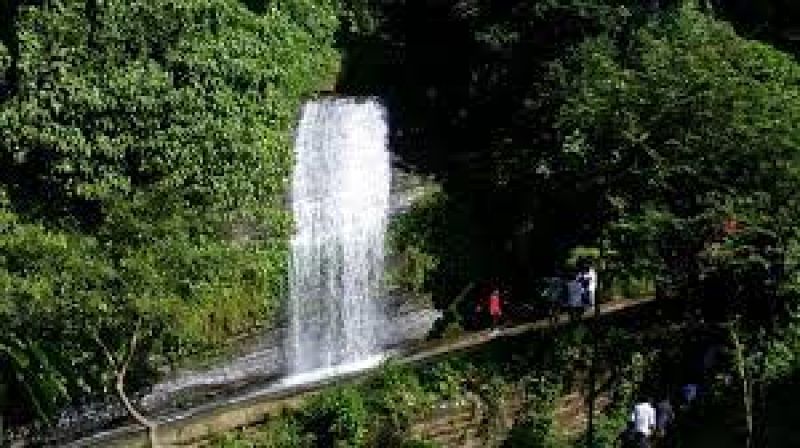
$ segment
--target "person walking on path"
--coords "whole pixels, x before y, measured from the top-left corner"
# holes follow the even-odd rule
[[[501,301],[500,292],[498,288],[494,288],[489,296],[488,301],[488,310],[491,318],[492,324],[492,331],[497,332],[500,321],[502,317],[502,308]]]
[[[695,400],[697,399],[698,395],[699,386],[695,383],[688,383],[683,386],[681,390],[682,398],[682,408],[686,409],[690,408]]]
[[[656,411],[656,434],[663,443],[659,444],[662,446],[667,447],[671,446],[670,440],[672,440],[671,433],[673,424],[675,417],[675,413],[669,398],[666,397],[658,402],[655,407]]]
[[[653,431],[656,427],[656,412],[654,408],[650,403],[650,400],[643,400],[634,406],[630,420],[633,425],[639,448],[651,448],[650,439]]]
[[[566,285],[562,278],[558,276],[553,277],[548,277],[544,279],[544,290],[543,294],[544,298],[544,313],[552,325],[557,324],[560,312],[566,301]]]
[[[615,447],[622,448],[638,448],[638,442],[635,430],[633,424],[629,422],[626,426],[624,430],[620,433],[616,440]]]
[[[577,276],[567,282],[567,302],[568,312],[572,321],[578,320],[583,313],[583,296],[584,290]]]
[[[590,310],[594,310],[598,278],[596,270],[590,265],[588,261],[582,261],[580,273],[577,275],[583,289],[582,302],[583,306]]]

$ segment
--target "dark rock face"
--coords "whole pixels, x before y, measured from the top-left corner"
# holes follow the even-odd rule
[[[399,160],[395,160],[392,172],[392,180],[390,202],[390,216],[395,216],[406,211],[418,200],[437,186],[431,179],[420,176],[413,173],[400,166]]]

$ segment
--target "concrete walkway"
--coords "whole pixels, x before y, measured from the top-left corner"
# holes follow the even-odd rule
[[[336,383],[361,381],[379,371],[380,365],[301,385],[285,386],[266,384],[260,388],[195,407],[186,411],[158,418],[158,439],[163,447],[192,445],[215,434],[258,423],[264,420],[265,416],[276,414],[287,408],[296,408],[310,396]],[[495,339],[518,336],[532,331],[561,326],[569,321],[567,314],[561,314],[555,322],[543,320],[506,327],[494,332],[488,331],[468,333],[455,339],[430,341],[391,354],[387,360],[401,364],[408,364],[428,361],[454,353],[475,349]],[[66,445],[71,448],[86,447],[148,447],[148,439],[146,431],[138,425],[129,425],[96,434]],[[642,299],[611,302],[600,306],[599,315],[611,314],[648,303],[654,299]],[[590,319],[595,313],[585,313],[582,319]]]

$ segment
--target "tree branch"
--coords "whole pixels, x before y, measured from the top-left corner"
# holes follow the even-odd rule
[[[136,323],[128,347],[127,354],[121,362],[102,340],[97,332],[93,333],[93,337],[103,351],[110,364],[115,376],[115,389],[116,393],[129,415],[139,424],[147,428],[151,447],[155,448],[158,446],[156,430],[158,425],[146,417],[135,407],[128,397],[125,391],[125,378],[130,365],[135,355],[136,350],[141,333],[142,319],[140,318]]]
[[[95,342],[101,347],[104,354],[113,370],[117,371],[118,361],[114,355],[108,347],[101,339],[98,332],[93,332],[92,336]]]

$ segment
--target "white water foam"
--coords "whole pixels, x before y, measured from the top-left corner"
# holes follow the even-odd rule
[[[291,242],[290,296],[289,305],[290,320],[288,341],[289,371],[295,378],[307,372],[329,369],[342,365],[353,365],[372,358],[380,349],[379,330],[385,322],[380,304],[384,266],[384,243],[388,216],[391,178],[388,130],[384,108],[375,100],[324,99],[307,103],[303,109],[295,144],[296,158],[292,181],[292,206],[296,232]]]
[[[372,369],[378,366],[389,357],[387,354],[377,354],[351,363],[317,369],[302,373],[297,374],[284,378],[279,382],[279,386],[287,388],[300,385],[317,383],[326,379],[334,378]]]

